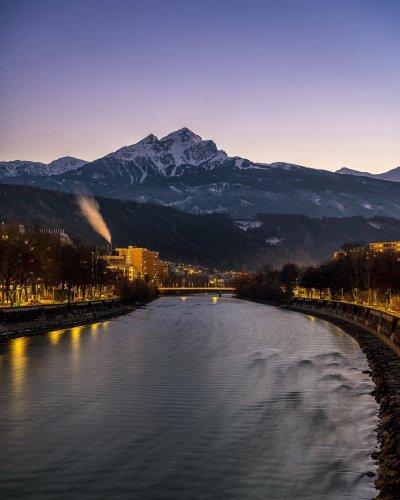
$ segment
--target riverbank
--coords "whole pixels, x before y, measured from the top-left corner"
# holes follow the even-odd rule
[[[117,299],[108,299],[110,300],[85,302],[66,304],[60,304],[0,309],[0,343],[19,337],[31,336],[55,330],[68,328],[84,324],[90,324],[99,321],[126,314],[135,309],[135,306],[127,306]]]
[[[371,376],[376,388],[373,394],[380,407],[379,417],[381,421],[377,429],[377,435],[380,446],[380,450],[373,453],[372,458],[378,461],[378,476],[374,483],[379,491],[377,500],[392,500],[400,498],[400,358],[381,338],[362,327],[354,324],[344,319],[335,317],[330,314],[301,307],[296,304],[290,303],[282,307],[287,309],[312,315],[330,322],[341,329],[357,341],[361,349],[365,354],[371,370]]]

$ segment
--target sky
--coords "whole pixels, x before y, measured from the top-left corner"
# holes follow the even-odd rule
[[[230,155],[266,163],[281,161],[330,170],[346,167],[378,173],[400,166],[400,0],[394,0],[17,0],[0,0],[0,160],[22,159],[47,162],[66,155],[92,160],[126,145],[135,143],[150,133],[160,137],[185,126],[205,139],[211,139]]]

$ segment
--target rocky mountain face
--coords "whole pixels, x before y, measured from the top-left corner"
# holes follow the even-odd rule
[[[86,161],[76,158],[67,156],[68,157],[63,157],[46,164],[38,162],[24,161],[19,160],[11,161],[6,161],[0,162],[0,181],[4,178],[15,178],[19,179],[23,177],[42,177],[60,175],[70,171],[78,169],[87,163]]]
[[[369,216],[380,215],[400,218],[400,183],[384,182],[380,179],[329,172],[286,163],[273,163],[269,164],[255,163],[239,157],[230,157],[210,140],[204,140],[186,127],[159,139],[151,134],[136,144],[124,147],[97,160],[55,175],[31,173],[21,177],[20,170],[12,176],[2,177],[2,183],[22,184],[23,180],[28,185],[68,192],[84,191],[103,196],[140,202],[149,202],[181,209],[192,214],[226,213],[237,219],[252,219],[259,213],[293,213],[311,216],[340,217],[360,215]]]
[[[101,212],[110,229],[114,246],[125,246],[131,244],[159,250],[161,258],[174,261],[182,261],[222,268],[240,270],[244,265],[250,270],[255,270],[268,262],[278,266],[288,261],[294,261],[301,265],[315,263],[331,257],[333,252],[346,242],[362,241],[366,243],[377,241],[400,240],[400,220],[386,217],[313,218],[302,215],[284,214],[259,214],[255,220],[235,220],[224,214],[193,215],[170,207],[104,198],[97,198]],[[91,229],[79,211],[75,196],[71,194],[22,186],[0,184],[0,222],[16,219],[22,223],[33,223],[48,228],[63,228],[72,237],[78,237],[89,245],[96,245],[105,248],[106,242]]]

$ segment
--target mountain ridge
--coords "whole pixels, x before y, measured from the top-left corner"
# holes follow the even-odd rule
[[[400,166],[392,169],[386,172],[378,174],[374,174],[367,172],[360,171],[346,167],[343,167],[335,172],[336,173],[342,175],[351,175],[371,178],[383,180],[393,182],[400,182]]]
[[[296,213],[310,216],[345,217],[358,215],[369,216],[378,215],[400,218],[400,183],[365,176],[345,175],[283,162],[257,163],[244,158],[229,156],[211,140],[205,140],[185,127],[158,139],[153,133],[135,144],[123,147],[98,159],[56,175],[19,175],[4,177],[0,181],[10,184],[22,184],[66,192],[88,192],[96,195],[141,202],[150,202],[173,207],[195,214],[206,213],[226,213],[237,219],[254,218],[257,213]]]
[[[0,179],[5,177],[34,176],[50,176],[59,175],[80,168],[89,162],[78,158],[69,156],[65,156],[52,161],[47,164],[40,162],[36,162],[24,160],[0,161]]]

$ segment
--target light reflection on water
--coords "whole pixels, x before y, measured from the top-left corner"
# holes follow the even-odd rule
[[[132,314],[112,321],[57,331],[34,337],[17,339],[0,346],[0,442],[1,498],[66,499],[74,498],[113,499],[288,499],[361,499],[374,497],[373,480],[364,474],[376,468],[369,457],[375,445],[374,427],[377,421],[377,406],[370,393],[373,388],[369,377],[363,372],[368,366],[356,343],[339,329],[327,323],[303,315],[230,298],[188,296],[163,298]]]
[[[64,330],[55,330],[57,331],[53,331],[48,334],[51,344],[56,345],[57,345],[60,339],[62,334],[64,333]]]
[[[70,334],[72,349],[75,350],[79,350],[80,346],[81,337],[81,333],[84,327],[82,326],[78,326],[71,329],[71,336]]]
[[[26,368],[27,360],[26,353],[26,349],[29,339],[21,337],[10,341],[11,362],[12,370],[13,388],[15,393],[19,393],[23,389],[25,380]]]

